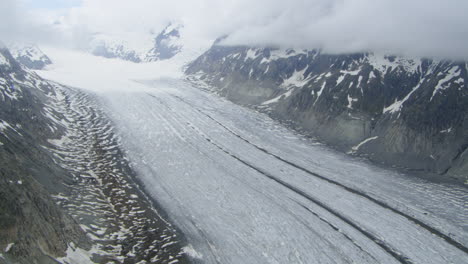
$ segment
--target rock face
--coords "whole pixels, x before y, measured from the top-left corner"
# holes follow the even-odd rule
[[[227,47],[216,45],[189,65],[186,72],[192,80],[201,80],[211,86],[218,93],[235,102],[264,111],[281,120],[292,122],[293,126],[317,137],[323,141],[351,154],[364,155],[374,160],[426,173],[435,173],[464,180],[468,180],[468,110],[467,63],[370,54],[327,55],[315,50],[284,50],[268,48]]]
[[[49,57],[45,54],[35,45],[11,45],[10,49],[12,56],[20,63],[30,69],[40,70],[45,68],[46,66],[51,64],[52,62]]]
[[[54,93],[48,83],[40,79],[37,75],[24,71],[20,64],[14,60],[10,53],[5,49],[0,49],[0,56],[0,123],[0,227],[0,247],[3,255],[0,261],[27,263],[55,263],[54,258],[64,255],[68,243],[73,243],[87,249],[90,245],[88,239],[73,218],[63,212],[49,194],[65,190],[63,183],[71,182],[71,176],[53,162],[51,154],[41,146],[48,144],[44,139],[56,136],[61,132],[57,130],[53,131],[47,127],[52,123],[45,115],[41,106],[50,102],[49,96]]]
[[[180,264],[188,261],[182,250],[176,230],[160,216],[154,203],[142,192],[131,168],[119,147],[118,139],[112,130],[112,126],[88,94],[44,80],[15,61],[7,49],[0,49],[0,257],[0,263],[136,263],[141,261],[167,263],[177,260]]]

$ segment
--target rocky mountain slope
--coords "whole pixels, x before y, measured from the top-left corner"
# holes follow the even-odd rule
[[[25,66],[30,69],[40,70],[45,68],[48,65],[53,64],[49,57],[45,54],[35,45],[30,44],[26,45],[22,44],[13,44],[9,45],[9,49],[13,57],[21,64]]]
[[[186,262],[176,230],[160,216],[155,204],[142,192],[131,168],[119,147],[118,139],[114,134],[110,123],[93,102],[93,97],[79,90],[69,88],[44,80],[15,61],[7,49],[1,48],[0,53],[0,167],[0,263],[153,263]]]
[[[256,108],[290,124],[296,128],[315,136],[325,142],[351,154],[366,156],[374,160],[416,171],[453,177],[466,181],[468,177],[468,110],[467,63],[382,55],[369,53],[341,55],[328,55],[316,50],[285,50],[269,48],[229,47],[216,44],[185,69],[191,80],[204,82],[216,92],[235,102]]]

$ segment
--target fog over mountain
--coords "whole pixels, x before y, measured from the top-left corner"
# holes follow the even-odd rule
[[[80,42],[86,43],[88,37],[98,32],[108,32],[116,34],[155,31],[161,31],[170,21],[185,24],[186,34],[209,39],[215,39],[223,35],[230,35],[222,44],[229,45],[245,45],[290,47],[311,49],[319,48],[329,53],[344,53],[368,51],[376,51],[394,54],[463,59],[468,58],[468,18],[465,13],[468,8],[468,2],[457,0],[374,1],[370,0],[307,0],[275,1],[265,0],[249,1],[245,0],[227,1],[204,0],[198,1],[179,0],[175,1],[158,1],[142,0],[134,1],[112,0],[84,0],[77,7],[44,11],[27,7],[28,1],[3,0],[0,4],[0,14],[4,22],[0,27],[1,38],[32,38],[35,42],[40,41],[80,46]]]

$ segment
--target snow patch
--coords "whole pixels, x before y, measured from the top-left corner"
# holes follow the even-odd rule
[[[357,145],[353,147],[352,148],[350,152],[347,153],[354,153],[358,151],[360,147],[361,147],[365,144],[369,142],[378,138],[378,136],[373,136],[375,137],[371,137],[364,140]]]
[[[390,69],[394,70],[398,68],[398,67],[402,67],[405,71],[412,74],[416,73],[418,69],[422,62],[421,59],[417,58],[405,57],[406,58],[400,57],[392,57],[392,59],[388,56],[384,54],[378,54],[375,53],[367,55],[367,59],[368,63],[381,73],[385,73],[386,71]]]
[[[5,253],[8,253],[11,249],[14,244],[15,243],[9,243],[5,249],[4,250]]]
[[[247,50],[246,56],[244,62],[245,60],[245,62],[249,60],[249,59],[254,60],[260,55],[257,54],[257,50],[253,49],[248,49],[250,50]]]
[[[275,49],[277,50],[272,50],[271,49],[269,58],[263,58],[261,62],[261,64],[265,63],[269,63],[272,61],[274,61],[280,59],[285,59],[299,55],[303,54],[307,54],[306,51],[297,51],[293,49]]]
[[[9,62],[4,55],[0,53],[0,65],[9,65]]]
[[[424,80],[425,79],[421,79],[417,86],[413,88],[411,92],[404,98],[400,101],[399,102],[396,98],[395,101],[395,102],[389,106],[384,108],[383,111],[384,114],[388,112],[393,113],[400,111],[403,105],[410,97],[422,84]]]
[[[336,85],[337,86],[345,79],[346,75],[342,75],[338,77]]]
[[[368,80],[368,84],[372,79],[376,78],[376,76],[373,71],[370,71]]]
[[[350,97],[349,93],[347,97],[348,103],[347,108],[352,109],[354,108],[352,106],[353,102],[359,101],[357,100],[359,99]]]
[[[298,87],[302,87],[306,85],[310,80],[310,78],[305,78],[304,74],[308,68],[309,67],[305,67],[303,70],[299,71],[295,70],[293,74],[287,79],[283,80],[283,83],[280,85],[283,87],[292,87],[290,86]]]
[[[352,71],[348,71],[342,70],[340,71],[342,74],[355,76],[359,74],[361,70],[362,69],[357,69],[359,70]]]
[[[438,91],[447,89],[449,86],[449,82],[453,79],[459,77],[461,73],[461,69],[457,66],[453,67],[448,71],[446,76],[440,80],[439,81],[435,88],[431,97],[430,100],[431,101],[438,92]],[[458,83],[460,80],[457,80]],[[461,79],[463,81],[462,77]]]
[[[452,127],[449,128],[444,130],[439,131],[441,132],[439,133],[451,133],[452,131]]]
[[[285,99],[291,95],[294,89],[292,89],[274,98],[269,100],[262,103],[262,105],[266,105],[274,103],[277,103],[281,98]]]
[[[93,254],[97,253],[98,251],[96,247],[93,247],[91,250],[87,251],[77,247],[75,247],[73,243],[70,243],[68,247],[66,252],[66,256],[61,258],[55,259],[61,263],[67,264],[80,263],[94,263],[91,259]]]
[[[319,99],[322,93],[325,88],[327,82],[325,81],[324,81],[321,87],[321,88],[317,93],[317,97],[313,104],[314,106],[316,103]]]

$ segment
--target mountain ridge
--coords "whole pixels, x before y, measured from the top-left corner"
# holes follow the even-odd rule
[[[411,170],[450,176],[467,181],[463,171],[467,169],[468,117],[467,63],[365,53],[338,55],[323,54],[317,50],[305,50],[262,48],[254,48],[243,46],[222,46],[215,45],[187,67],[186,72],[191,78],[201,80],[213,87],[213,91],[235,102],[261,110],[280,120],[292,121],[293,125],[329,144],[353,155],[364,155],[376,161],[403,167]]]

